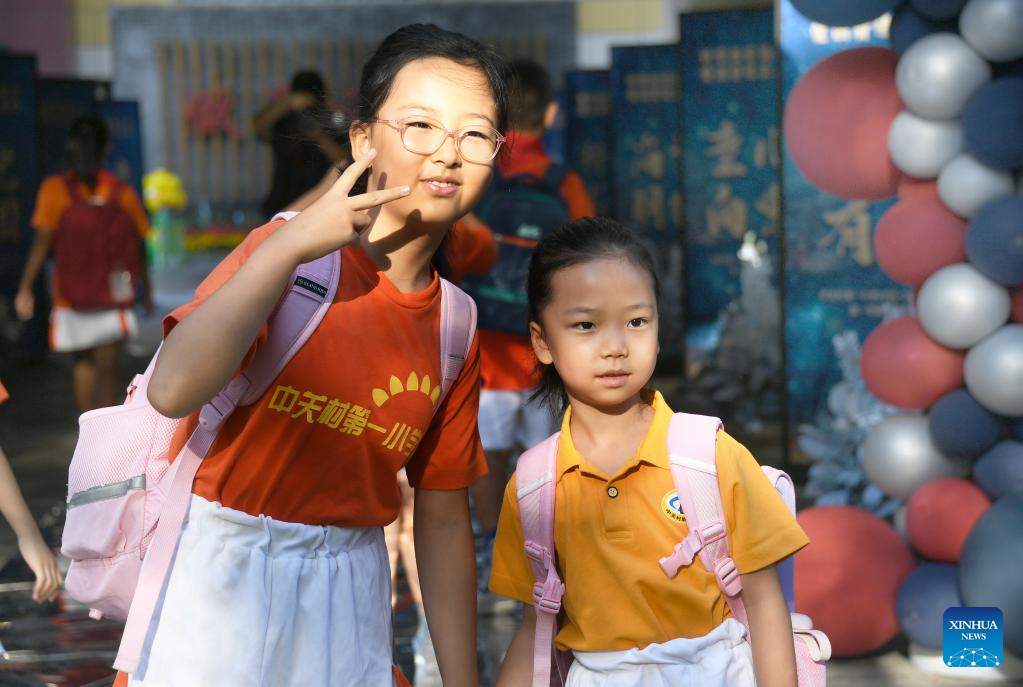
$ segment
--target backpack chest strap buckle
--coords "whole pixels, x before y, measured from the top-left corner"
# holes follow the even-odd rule
[[[674,578],[682,567],[689,566],[702,549],[707,545],[725,538],[727,533],[723,524],[719,521],[714,521],[703,527],[690,531],[686,538],[676,545],[672,554],[659,560],[661,568],[669,578]]]

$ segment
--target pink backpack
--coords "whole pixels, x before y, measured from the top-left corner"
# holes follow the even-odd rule
[[[669,556],[659,559],[659,566],[672,579],[680,568],[692,564],[697,554],[706,569],[714,572],[726,601],[737,619],[748,626],[741,595],[741,578],[730,555],[716,472],[715,450],[717,431],[723,427],[719,418],[679,413],[672,418],[668,434],[670,469],[690,533]],[[554,531],[554,505],[557,452],[560,433],[556,433],[520,456],[516,470],[517,497],[526,552],[536,579],[533,593],[536,616],[533,687],[549,687],[552,683],[551,667],[557,619],[565,587],[558,574],[555,562]],[[813,629],[811,618],[794,612],[793,561],[791,557],[777,566],[791,615],[799,687],[822,687],[826,684],[825,663],[831,656],[830,643],[824,633]],[[791,479],[784,472],[768,466],[761,467],[794,515],[795,511],[795,493]],[[569,652],[557,652],[557,672],[564,685],[572,658]]]
[[[340,277],[340,252],[335,252],[297,268],[291,279],[292,285],[270,317],[268,338],[249,366],[200,409],[199,424],[174,462],[169,463],[169,442],[182,419],[165,418],[153,409],[147,399],[147,390],[159,350],[143,374],[135,376],[123,405],[89,411],[80,417],[80,434],[69,470],[68,507],[61,552],[73,560],[65,581],[69,596],[89,607],[92,618],[107,616],[127,621],[114,668],[131,673],[136,669],[145,636],[176,549],[178,537],[188,509],[195,473],[227,417],[239,406],[255,403],[314,331],[334,299]],[[461,370],[476,327],[475,305],[464,292],[442,279],[441,350],[442,374],[439,406]],[[287,220],[297,213],[280,213]]]

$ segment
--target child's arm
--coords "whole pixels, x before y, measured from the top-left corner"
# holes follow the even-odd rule
[[[417,488],[415,493],[413,523],[416,558],[425,611],[445,687],[477,686],[476,641],[476,570],[467,489],[445,491]]]
[[[758,571],[741,576],[743,588],[742,596],[749,622],[757,687],[796,687],[797,682],[790,614],[780,584],[775,566],[771,565]]]
[[[304,212],[286,224],[264,241],[232,276],[173,329],[164,343],[148,389],[149,401],[158,412],[169,417],[184,417],[205,403],[228,382],[241,363],[286,287],[288,279],[297,265],[314,260],[358,240],[359,235],[371,222],[369,210],[408,194],[408,187],[386,189],[349,197],[350,188],[372,162],[373,157],[365,157],[352,163],[333,186]]]
[[[520,626],[509,647],[504,657],[496,687],[530,687],[532,683],[533,673],[536,618],[534,607],[523,603],[523,616]]]
[[[0,510],[6,518],[17,535],[18,547],[23,557],[37,578],[33,593],[33,599],[40,602],[52,600],[60,590],[62,580],[54,556],[45,543],[17,485],[15,478],[4,453],[0,448]]]

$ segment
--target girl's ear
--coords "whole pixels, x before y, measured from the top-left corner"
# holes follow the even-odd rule
[[[553,359],[546,341],[544,337],[542,328],[538,322],[531,321],[529,325],[530,338],[534,353],[540,363],[547,365],[553,364]]]
[[[358,121],[353,121],[349,129],[349,137],[351,148],[353,158],[357,159],[363,157],[372,147],[369,135],[369,127],[365,123]]]

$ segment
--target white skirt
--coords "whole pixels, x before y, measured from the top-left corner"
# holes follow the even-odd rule
[[[216,686],[237,687],[391,687],[393,683],[389,564],[381,528],[341,528],[305,525],[252,516],[194,496],[168,581],[147,635],[138,669],[129,684],[148,687]]]
[[[707,635],[699,638],[680,638],[661,644],[652,644],[640,649],[609,652],[574,652],[574,661],[568,674],[567,687],[755,687],[756,683],[750,643],[746,639],[746,628],[734,618],[729,618]]]
[[[57,352],[72,352],[90,349],[137,336],[138,330],[137,317],[132,309],[116,309],[89,311],[81,311],[65,307],[55,307],[51,313],[51,348]]]

